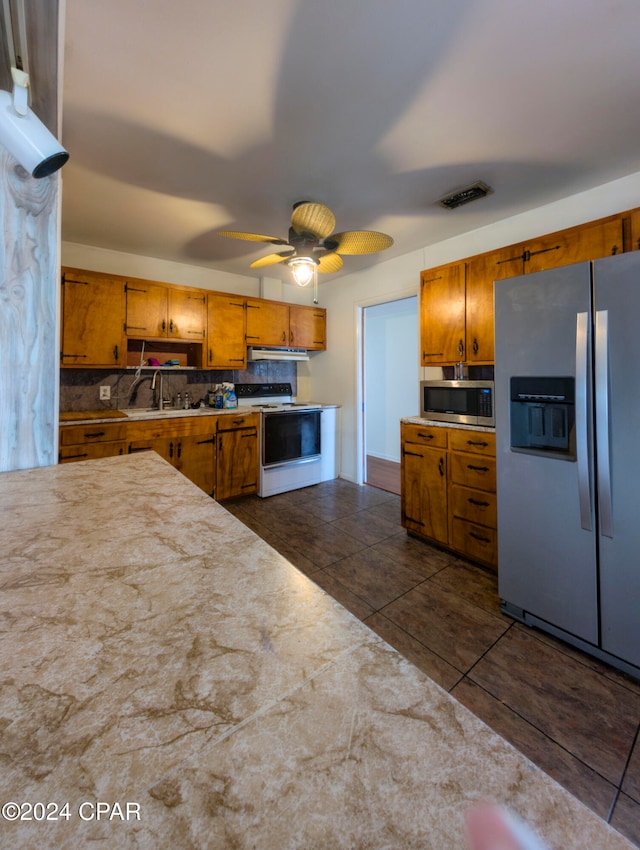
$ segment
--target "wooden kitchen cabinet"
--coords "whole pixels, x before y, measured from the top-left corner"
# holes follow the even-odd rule
[[[623,248],[624,215],[617,215],[469,258],[463,262],[421,272],[421,319],[422,365],[453,365],[462,360],[467,364],[491,364],[494,359],[494,331],[493,284],[495,280],[541,271],[560,266],[599,258],[621,252]],[[634,222],[640,239],[640,223],[629,213],[626,226],[632,241]]]
[[[64,367],[102,368],[122,366],[125,349],[123,337],[124,282],[106,276],[65,269],[62,276],[62,323],[60,363]]]
[[[293,305],[289,307],[289,343],[291,347],[312,350],[326,350],[326,310],[322,308]]]
[[[246,306],[246,344],[260,346],[276,346],[281,347],[289,345],[289,305],[257,299],[247,299]]]
[[[431,428],[403,423],[401,427],[402,450],[401,455],[401,507],[402,525],[409,530],[442,544],[448,544],[447,485],[447,429]]]
[[[294,305],[257,299],[247,299],[246,332],[246,345],[286,347],[315,350],[324,350],[326,346],[326,311],[322,308]]]
[[[623,252],[623,224],[622,215],[609,218],[572,228],[534,240],[526,242],[525,249],[524,273],[532,273],[574,263],[601,258]]]
[[[259,413],[243,414],[225,414],[218,418],[217,441],[217,464],[216,497],[218,501],[240,495],[257,492],[259,471],[258,436]]]
[[[112,424],[104,423],[62,426],[59,430],[59,463],[116,456],[124,454],[126,450],[126,424],[122,422]]]
[[[465,359],[465,307],[466,263],[459,263],[421,272],[420,310],[422,365],[454,364]]]
[[[169,339],[204,343],[205,339],[207,297],[205,292],[191,287],[174,287],[143,280],[128,280],[126,286],[126,309],[125,330],[128,337],[151,339]]]
[[[246,368],[246,298],[239,296],[209,293],[207,311],[207,364],[208,368],[233,369]]]
[[[460,555],[494,569],[497,565],[497,518],[495,434],[466,429],[444,428],[402,422],[401,427],[402,450],[401,455],[402,478],[401,494],[402,524],[408,531],[445,546]]]
[[[132,421],[127,424],[128,453],[148,450],[153,450],[170,463],[209,495],[214,495],[215,486],[216,453],[216,416],[193,416],[176,418]]]

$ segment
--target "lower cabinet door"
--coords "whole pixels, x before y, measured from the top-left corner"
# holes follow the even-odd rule
[[[201,436],[183,436],[175,439],[173,463],[175,467],[194,483],[209,495],[213,495],[215,478],[215,436],[199,435]]]
[[[215,498],[221,500],[240,495],[253,493],[257,492],[259,471],[258,462],[258,442],[257,429],[253,428],[223,431],[218,433],[217,456],[217,468]]]
[[[448,543],[447,500],[447,452],[428,448],[415,444],[405,444],[403,448],[402,464],[403,525],[408,529],[442,543]]]

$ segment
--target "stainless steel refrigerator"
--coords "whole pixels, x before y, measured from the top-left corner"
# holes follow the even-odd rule
[[[495,282],[495,350],[499,587],[503,610],[517,619],[551,633],[636,676],[640,676],[640,251]]]

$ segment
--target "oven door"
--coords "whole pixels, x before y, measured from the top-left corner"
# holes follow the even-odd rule
[[[306,410],[308,411],[263,412],[262,441],[262,466],[266,468],[309,461],[321,455],[321,410]]]

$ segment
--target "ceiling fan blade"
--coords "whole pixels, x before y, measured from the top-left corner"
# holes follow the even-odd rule
[[[317,271],[320,273],[332,273],[338,271],[343,265],[343,260],[337,253],[334,252],[326,254],[318,259]]]
[[[288,244],[287,240],[276,237],[265,235],[244,232],[232,231],[226,231],[216,231],[216,234],[219,235],[248,241],[265,242],[280,245]]]
[[[331,210],[322,203],[304,202],[294,207],[291,219],[291,224],[296,233],[302,234],[303,233],[310,234],[319,239],[324,238],[332,233],[335,226],[335,217]]]
[[[325,243],[327,247],[342,254],[350,255],[365,254],[373,253],[387,249],[392,245],[394,240],[386,234],[374,231],[349,231],[347,232],[333,234]]]
[[[250,268],[258,268],[282,262],[289,258],[293,252],[293,248],[291,251],[271,254],[256,260],[250,264]]]

